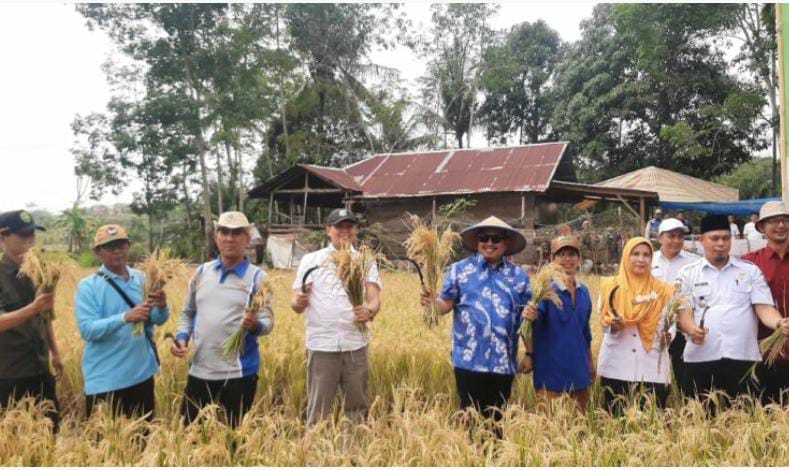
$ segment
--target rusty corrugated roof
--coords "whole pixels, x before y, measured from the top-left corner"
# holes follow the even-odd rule
[[[305,169],[343,188],[360,191],[363,197],[380,198],[494,192],[543,192],[547,189],[566,150],[567,143],[560,142],[500,148],[464,149],[377,155],[342,169],[303,165]]]

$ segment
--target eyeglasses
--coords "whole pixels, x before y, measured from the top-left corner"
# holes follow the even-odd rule
[[[495,244],[497,244],[501,242],[506,239],[506,238],[507,237],[500,235],[481,234],[477,236],[478,241],[484,243],[489,242],[489,241]]]
[[[245,233],[247,233],[247,230],[243,228],[235,228],[231,229],[226,227],[218,227],[217,230],[218,233],[224,236],[240,236]]]
[[[765,224],[774,225],[782,224],[787,225],[789,225],[789,217],[774,217],[768,219],[764,221]]]
[[[100,248],[109,252],[122,249],[126,247],[129,242],[126,240],[116,240],[103,245],[102,244]]]

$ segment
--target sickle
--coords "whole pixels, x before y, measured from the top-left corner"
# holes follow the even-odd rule
[[[176,339],[174,335],[173,334],[168,332],[169,333],[165,333],[163,337],[165,339],[171,339],[173,343],[176,347],[180,347],[178,344]]]
[[[307,285],[306,285],[308,277],[312,272],[319,268],[320,267],[316,265],[308,269],[305,273],[302,279],[302,284],[301,289],[303,293],[306,293],[306,289]]]
[[[620,288],[619,287],[618,285],[613,287],[609,295],[608,302],[609,309],[613,314],[615,318],[621,318],[621,317],[614,306],[614,300],[616,291]]]
[[[423,276],[420,265],[414,260],[410,258],[405,258],[414,265],[416,269],[420,279],[420,284],[422,285],[423,289],[426,289],[424,282]]]
[[[699,326],[702,330],[704,327],[706,314],[710,307],[708,303],[707,305],[706,302],[703,297],[699,299],[705,302],[705,306],[703,311],[702,312],[701,320],[700,321]]]

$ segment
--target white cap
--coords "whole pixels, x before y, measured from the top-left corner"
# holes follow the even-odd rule
[[[231,229],[241,228],[248,229],[252,226],[251,225],[246,217],[243,213],[239,212],[232,211],[230,212],[225,212],[220,215],[219,219],[216,223],[216,227],[223,227]]]
[[[683,224],[683,222],[675,218],[669,218],[664,220],[660,223],[658,231],[658,235],[662,234],[662,233],[678,229],[682,229],[685,233],[689,232],[688,228]]]

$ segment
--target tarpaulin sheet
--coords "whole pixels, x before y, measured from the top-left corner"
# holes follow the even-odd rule
[[[661,202],[660,207],[666,210],[674,211],[678,210],[691,211],[696,211],[714,214],[742,216],[747,216],[753,213],[758,213],[761,207],[765,202],[772,201],[778,201],[781,199],[776,197],[774,198],[767,198],[728,202],[700,202],[694,203],[672,202]]]

